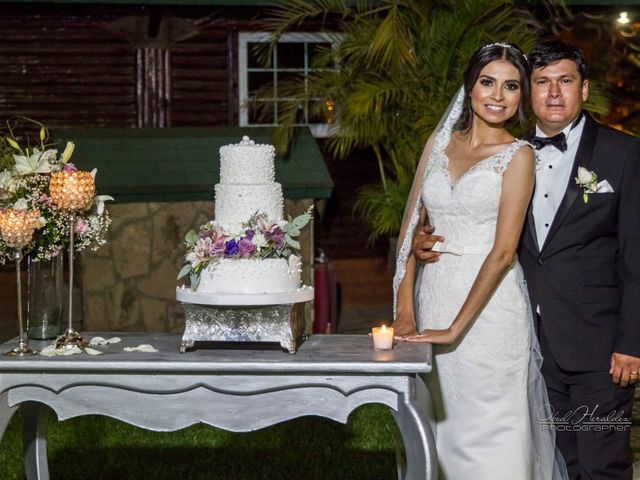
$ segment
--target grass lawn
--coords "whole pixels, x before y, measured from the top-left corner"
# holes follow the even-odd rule
[[[234,433],[203,425],[197,425],[176,432],[162,433],[146,431],[107,417],[87,416],[60,422],[50,420],[48,439],[49,468],[52,479],[76,480],[177,479],[191,480],[218,479],[248,480],[265,479],[371,480],[396,478],[394,437],[396,433],[396,426],[388,409],[381,405],[365,405],[353,412],[346,425],[318,417],[303,417],[254,432]],[[24,479],[22,460],[21,417],[19,411],[12,420],[0,445],[0,479],[5,480]]]

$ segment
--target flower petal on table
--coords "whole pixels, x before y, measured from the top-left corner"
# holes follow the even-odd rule
[[[94,337],[90,340],[89,345],[94,346],[106,345],[114,343],[118,343],[122,340],[118,337],[114,337],[107,339],[104,338],[99,336],[95,336],[97,337]]]
[[[41,350],[40,353],[41,356],[67,356],[77,354],[81,354],[83,350],[75,346],[68,348],[56,348],[55,342],[54,344],[48,346]]]
[[[124,351],[129,352],[136,352],[134,351],[143,352],[157,352],[159,351],[152,346],[153,345],[147,344],[141,344],[135,347],[124,347]]]
[[[70,348],[55,349],[56,355],[58,355],[67,356],[77,354],[81,354],[83,350],[76,346],[74,346]]]
[[[42,356],[54,356],[56,355],[55,348],[55,344],[52,344],[42,349],[39,353]]]
[[[100,355],[104,354],[104,352],[94,349],[87,347],[85,347],[85,350],[87,354],[95,356],[96,355]]]

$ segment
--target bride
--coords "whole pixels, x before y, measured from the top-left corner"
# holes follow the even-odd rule
[[[414,181],[402,226],[394,285],[395,332],[402,340],[434,343],[434,367],[427,380],[435,405],[437,450],[441,478],[452,480],[546,480],[567,478],[566,468],[554,445],[554,431],[541,421],[551,417],[545,388],[539,369],[541,361],[522,273],[515,254],[535,180],[535,161],[533,151],[525,141],[515,139],[505,128],[506,121],[517,115],[523,122],[529,87],[530,68],[522,52],[513,44],[495,43],[481,48],[474,53],[464,74],[464,84],[425,147]],[[432,249],[441,252],[438,262],[420,266],[409,252],[416,228],[427,223],[447,240]]]

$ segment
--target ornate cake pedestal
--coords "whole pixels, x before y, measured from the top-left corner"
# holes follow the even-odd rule
[[[293,292],[258,294],[218,294],[194,292],[190,288],[178,287],[176,291],[176,299],[182,303],[186,317],[185,328],[180,349],[181,354],[195,348],[195,341],[220,342],[259,342],[279,343],[282,348],[294,354],[304,339],[305,326],[304,311],[304,303],[313,299],[314,292],[312,287],[304,286]]]

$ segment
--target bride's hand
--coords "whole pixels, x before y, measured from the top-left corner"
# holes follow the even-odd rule
[[[458,335],[451,327],[446,329],[428,329],[423,331],[419,334],[402,338],[403,341],[412,342],[422,342],[434,344],[447,345],[453,344],[458,339]]]
[[[392,325],[394,329],[394,337],[398,338],[408,336],[414,336],[418,334],[415,320],[414,315],[408,313],[404,314],[400,312],[398,312],[396,320]]]

